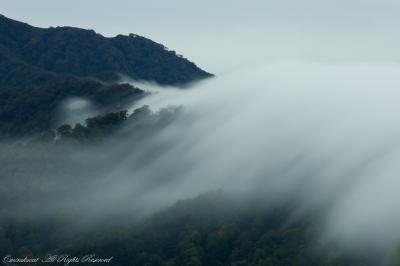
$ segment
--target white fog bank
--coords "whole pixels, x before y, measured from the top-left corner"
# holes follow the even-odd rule
[[[47,209],[50,216],[54,209],[69,212],[80,212],[80,221],[94,220],[97,225],[104,219],[112,220],[115,214],[147,215],[171,205],[178,200],[190,198],[212,190],[221,189],[240,200],[253,197],[261,198],[270,206],[294,199],[299,207],[294,216],[315,212],[323,213],[321,240],[336,240],[351,246],[368,246],[390,251],[400,240],[400,116],[400,66],[394,65],[280,63],[234,73],[195,84],[191,89],[159,88],[150,84],[147,89],[158,92],[141,100],[132,109],[147,104],[156,112],[161,108],[171,106],[182,106],[181,110],[171,122],[152,131],[142,131],[136,127],[124,129],[125,133],[89,149],[77,147],[77,151],[65,154],[60,153],[59,164],[67,170],[49,176],[45,172],[40,177],[45,186],[37,183],[39,194],[34,194],[31,201],[13,202],[15,210],[19,207],[37,215]],[[26,172],[42,171],[42,165],[24,166]],[[1,184],[1,188],[8,192],[10,184]],[[66,190],[56,194],[52,186]],[[35,150],[25,156],[35,158]]]
[[[146,170],[161,179],[171,178],[162,169],[178,169],[172,172],[174,182],[167,182],[148,195],[153,200],[167,194],[171,201],[216,188],[251,194],[258,193],[267,195],[266,199],[277,200],[294,197],[303,202],[304,211],[321,207],[326,208],[326,236],[361,244],[367,240],[379,245],[392,245],[400,239],[400,149],[400,65],[339,64],[335,65],[296,63],[281,63],[224,76],[201,83],[191,90],[175,90],[171,88],[144,99],[139,105],[146,104],[157,108],[170,105],[184,105],[184,115],[158,136],[163,141],[172,141],[173,145]]]

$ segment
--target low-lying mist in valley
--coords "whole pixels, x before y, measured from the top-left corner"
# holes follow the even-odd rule
[[[209,191],[220,189],[235,201],[244,202],[256,199],[265,203],[266,208],[286,202],[295,202],[296,208],[288,222],[311,213],[318,213],[318,226],[321,232],[316,238],[321,243],[338,242],[347,247],[367,247],[389,252],[395,247],[400,239],[400,207],[399,203],[400,117],[400,67],[396,65],[280,63],[246,70],[192,84],[191,88],[159,88],[149,83],[146,87],[152,94],[135,103],[130,112],[146,104],[152,111],[143,120],[135,119],[105,139],[94,144],[83,145],[67,142],[58,145],[38,143],[27,145],[3,143],[0,150],[2,203],[1,214],[3,219],[28,216],[36,219],[74,217],[77,227],[100,226],[104,220],[109,224],[133,221],[146,217],[182,199],[192,198]]]

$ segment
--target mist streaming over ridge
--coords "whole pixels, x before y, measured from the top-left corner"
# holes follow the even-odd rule
[[[396,65],[331,65],[296,63],[281,63],[232,74],[195,84],[191,89],[166,88],[140,101],[137,106],[148,104],[154,111],[153,120],[162,124],[145,131],[134,125],[127,126],[104,143],[82,150],[71,145],[65,154],[57,153],[51,158],[70,171],[65,176],[56,177],[53,169],[42,173],[38,182],[33,184],[33,191],[41,191],[28,201],[22,200],[13,203],[21,215],[43,212],[51,216],[66,212],[80,213],[81,221],[111,219],[116,214],[139,216],[148,215],[181,199],[189,198],[211,190],[221,189],[241,200],[257,197],[272,206],[283,201],[296,200],[298,208],[294,216],[314,211],[322,212],[323,239],[338,240],[347,244],[364,244],[389,250],[397,243],[400,237],[399,175],[400,109],[398,102],[400,95],[400,67]],[[2,183],[3,190],[16,186],[11,179]],[[38,150],[32,149],[23,156],[36,159]],[[63,193],[55,193],[54,188],[63,189]],[[159,119],[157,114],[169,119]]]
[[[397,102],[400,95],[398,90],[400,69],[397,65],[328,65],[295,63],[274,65],[222,78],[201,84],[196,90],[179,93],[173,100],[175,104],[184,103],[187,115],[170,129],[170,136],[181,136],[172,150],[155,163],[156,168],[172,158],[179,158],[179,168],[191,166],[182,176],[182,181],[173,187],[187,197],[194,188],[197,193],[212,188],[223,188],[238,193],[263,194],[267,200],[282,200],[292,197],[302,202],[301,211],[324,207],[326,214],[327,235],[359,244],[367,240],[382,245],[397,243],[399,227],[398,186],[399,135],[400,128],[397,124],[400,114]],[[159,102],[162,96],[156,96],[149,103]],[[170,186],[164,186],[164,193],[168,193]],[[171,96],[166,103],[171,104]]]

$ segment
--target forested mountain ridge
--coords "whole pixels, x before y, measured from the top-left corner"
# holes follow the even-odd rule
[[[143,91],[128,84],[117,84],[120,75],[125,75],[138,80],[154,81],[162,85],[180,85],[203,78],[211,77],[212,75],[200,69],[196,65],[172,51],[168,51],[164,46],[145,38],[133,34],[126,36],[119,35],[113,38],[107,38],[90,30],[68,27],[54,27],[46,29],[31,26],[25,23],[19,22],[0,15],[0,138],[20,137],[40,133],[57,126],[57,109],[64,100],[73,97],[81,97],[89,100],[98,108],[107,111],[116,111],[124,109],[125,105],[145,95]]]
[[[120,73],[139,80],[151,80],[163,85],[175,85],[213,76],[199,68],[193,63],[171,51],[162,45],[140,36],[132,34],[128,36],[119,35],[113,38],[106,38],[92,30],[88,30],[71,27],[52,27],[47,29],[34,27],[27,24],[12,20],[0,15],[0,53],[12,58],[20,60],[30,65],[53,72],[70,74],[78,76],[93,76],[108,80],[117,79]]]

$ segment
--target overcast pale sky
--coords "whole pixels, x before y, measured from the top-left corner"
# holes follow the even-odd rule
[[[400,40],[398,32],[400,28],[400,1],[388,0],[279,0],[274,1],[262,0],[237,1],[233,0],[167,0],[148,0],[144,1],[130,0],[70,0],[66,1],[56,0],[0,0],[1,13],[9,17],[42,27],[67,25],[93,29],[106,36],[134,33],[148,37],[167,46],[195,62],[202,67],[216,74],[252,64],[263,64],[279,60],[298,60],[336,62],[398,62],[400,58]]]

